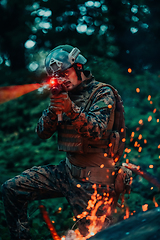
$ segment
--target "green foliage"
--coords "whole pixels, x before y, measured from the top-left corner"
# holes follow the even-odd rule
[[[156,119],[159,119],[159,88],[160,86],[158,73],[154,74],[147,72],[143,75],[123,74],[123,71],[114,61],[96,57],[89,62],[90,68],[95,74],[96,79],[101,81],[110,83],[117,88],[123,99],[125,110],[125,115],[127,130],[126,148],[131,149],[131,153],[123,152],[128,155],[121,158],[124,163],[127,158],[131,162],[141,166],[147,171],[158,178],[160,171],[160,149],[158,148],[160,131],[159,124]],[[41,140],[34,131],[38,120],[43,110],[47,107],[49,102],[48,95],[44,94],[40,95],[37,90],[12,101],[7,102],[1,105],[0,114],[1,129],[0,134],[1,145],[0,162],[1,183],[10,178],[35,165],[56,164],[66,156],[63,152],[58,152],[57,147],[56,135],[47,140]],[[142,178],[133,174],[133,178],[132,191],[128,200],[126,197],[126,202],[130,209],[130,212],[136,211],[136,213],[142,210],[142,205],[147,204],[149,209],[154,207],[153,199],[154,195],[156,200],[160,205],[160,199],[156,187],[155,187]],[[64,198],[41,201],[46,207],[50,217],[58,233],[62,235],[75,224],[72,219],[72,212],[67,202]],[[31,230],[32,236],[39,239],[51,239],[49,231],[43,220],[38,208],[39,202],[35,201],[29,205],[29,211]],[[2,234],[2,239],[8,240],[8,234],[7,225],[5,219],[2,201],[0,206],[1,220],[0,230]],[[115,214],[115,221],[121,220],[125,214],[124,209]],[[137,140],[143,151],[138,152],[139,147],[133,147]],[[132,132],[135,132],[134,137],[132,142],[130,142]],[[63,208],[60,213],[56,213],[59,207]],[[152,116],[152,120],[148,122],[148,116]],[[141,133],[142,139],[137,139]],[[136,92],[136,88],[140,89],[139,93]],[[148,95],[152,95],[149,102]],[[142,119],[143,125],[138,123]],[[149,165],[153,165],[153,168],[149,168]],[[146,138],[147,144],[143,143]],[[155,108],[156,112],[152,113]]]
[[[38,2],[29,0],[24,1],[14,0],[0,2],[0,14],[1,18],[0,25],[0,85],[2,86],[41,82],[47,77],[44,71],[44,60],[48,52],[57,45],[66,43],[79,47],[88,60],[85,68],[92,70],[96,80],[108,83],[114,86],[122,97],[125,109],[125,115],[127,131],[126,148],[132,151],[125,152],[122,161],[127,159],[131,162],[141,166],[146,170],[158,178],[160,173],[160,153],[159,144],[160,128],[158,123],[160,108],[159,103],[160,73],[156,72],[159,67],[159,12],[160,2],[144,0],[126,1],[93,1],[93,5],[89,7],[92,1],[75,0],[60,0],[55,3],[51,0]],[[39,94],[37,90],[19,98],[5,103],[0,106],[0,121],[1,125],[0,132],[0,184],[34,165],[57,164],[65,157],[64,153],[57,150],[56,134],[48,140],[40,140],[34,130],[43,110],[48,106],[49,100],[47,94]],[[160,205],[160,198],[157,188],[142,178],[133,174],[132,191],[130,197],[126,202],[131,211],[141,212],[142,206],[147,203],[150,209],[154,207],[153,196]],[[41,201],[46,207],[50,217],[55,223],[56,229],[61,236],[74,225],[71,210],[65,198]],[[38,209],[39,202],[34,202],[29,205],[29,212],[32,236],[36,239],[52,239]],[[8,240],[9,238],[2,202],[0,200],[0,231],[2,240]],[[30,39],[36,45],[28,49],[24,44]],[[125,211],[119,211],[115,217],[116,221],[123,217]],[[87,27],[85,32],[77,30],[78,25]],[[62,207],[62,212],[56,214],[58,207]],[[126,71],[130,66],[133,70],[130,74]],[[135,147],[136,141],[143,148]],[[44,23],[48,24],[53,27],[45,28]],[[133,27],[137,32],[135,33],[130,32]],[[148,120],[149,116],[153,116],[150,122]],[[141,133],[143,139],[138,139]],[[133,140],[130,136],[134,132]],[[138,87],[140,92],[135,92]],[[150,102],[147,98],[151,95]],[[143,119],[143,124],[138,123]],[[153,168],[148,167],[153,164]]]

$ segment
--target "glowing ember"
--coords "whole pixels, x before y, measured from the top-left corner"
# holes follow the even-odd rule
[[[152,100],[151,99],[151,95],[148,96],[148,101]]]
[[[132,69],[130,68],[128,68],[128,73],[131,73],[132,71]]]
[[[158,110],[154,109],[153,112],[154,113]]]
[[[149,168],[153,168],[154,166],[153,165],[149,165]]]
[[[147,144],[147,140],[145,139],[144,138],[144,143]]]
[[[107,157],[107,153],[104,153],[104,157]]]
[[[129,209],[130,208],[126,207],[126,215],[124,216],[124,220],[125,219],[129,218]]]
[[[155,201],[155,197],[153,197],[153,201],[155,205],[155,207],[158,207],[158,203]]]
[[[120,159],[117,157],[113,160],[116,162]]]
[[[139,147],[138,150],[138,152],[141,152],[142,151],[142,147]]]
[[[132,150],[127,148],[126,147],[125,152],[130,153],[131,151]]]
[[[148,118],[148,122],[150,122],[152,120],[152,116],[149,116]]]
[[[100,168],[103,168],[104,166],[104,164],[101,164]]]
[[[112,106],[113,105],[108,105],[108,109],[109,107],[111,110]]]
[[[129,159],[126,159],[126,163],[129,163]]]
[[[148,209],[148,204],[144,204],[143,206],[142,204],[142,209],[143,211],[147,211]]]
[[[142,135],[141,133],[138,137],[139,141],[140,140],[142,139]]]
[[[77,184],[77,188],[80,188],[82,186],[79,184]]]
[[[136,88],[136,92],[139,93],[140,91],[140,89],[138,88]]]
[[[143,120],[141,118],[139,121],[140,126],[141,125],[143,125]]]

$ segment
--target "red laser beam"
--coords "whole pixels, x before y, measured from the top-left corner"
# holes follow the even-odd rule
[[[36,90],[42,87],[47,87],[48,89],[52,87],[57,84],[58,79],[53,77],[40,84],[38,83],[30,84],[18,85],[10,86],[0,87],[0,104],[4,103],[11,100],[15,99],[28,93]]]
[[[38,83],[34,83],[36,84],[32,84],[18,85],[12,86],[0,87],[0,104],[4,103],[11,100],[15,99],[23,95],[33,91],[36,90],[42,86]]]

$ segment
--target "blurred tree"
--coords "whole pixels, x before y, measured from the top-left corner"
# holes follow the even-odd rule
[[[160,2],[155,0],[122,0],[108,1],[102,0],[98,1],[70,0],[59,0],[56,4],[49,0],[43,0],[39,1],[31,0],[22,0],[20,4],[18,0],[10,0],[6,1],[2,0],[0,4],[0,13],[1,17],[0,26],[0,41],[1,59],[0,63],[9,66],[14,70],[26,67],[32,72],[37,70],[41,57],[44,58],[48,51],[57,45],[67,43],[80,47],[82,51],[90,54],[90,58],[97,55],[101,57],[111,58],[117,61],[123,67],[127,68],[131,67],[136,71],[140,71],[148,69],[158,69],[159,43],[159,14],[158,10],[160,6]],[[36,54],[41,51],[44,52],[42,56]]]

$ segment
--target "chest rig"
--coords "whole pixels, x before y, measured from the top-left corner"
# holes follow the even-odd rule
[[[123,152],[122,148],[124,149],[124,143],[122,147],[122,142],[119,150],[121,138],[125,136],[120,136],[119,129],[115,129],[118,128],[122,125],[124,125],[124,116],[122,116],[123,108],[122,102],[120,97],[117,91],[112,86],[102,83],[97,83],[93,88],[90,94],[84,94],[78,99],[73,100],[78,107],[83,107],[85,112],[88,112],[92,104],[95,95],[98,90],[103,87],[107,87],[111,88],[116,98],[116,102],[113,105],[110,117],[107,128],[103,135],[101,139],[97,141],[86,138],[82,136],[77,132],[75,128],[72,124],[70,118],[63,114],[63,122],[59,125],[58,130],[58,147],[60,151],[70,152],[87,153],[107,153],[108,156],[113,157],[120,157]],[[123,124],[119,124],[119,121],[123,122]],[[125,134],[125,127],[123,133]]]

